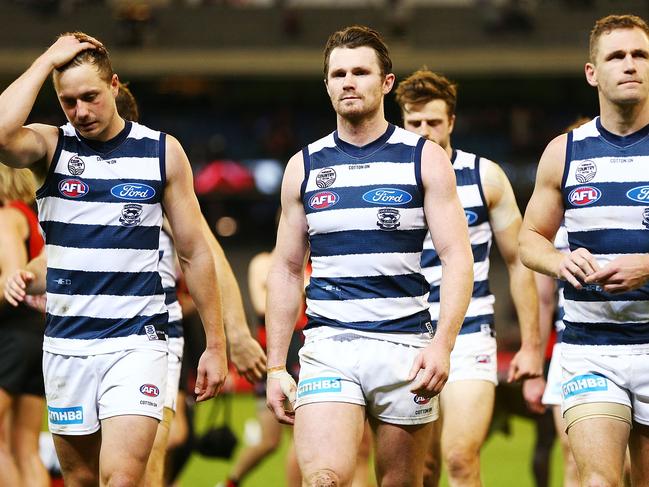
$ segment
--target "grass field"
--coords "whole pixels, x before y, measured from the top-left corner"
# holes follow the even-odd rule
[[[514,417],[511,424],[511,435],[507,436],[497,433],[489,439],[482,453],[483,484],[487,487],[534,487],[530,463],[534,434],[532,422],[523,418]],[[181,476],[181,486],[186,487],[212,487],[226,476],[231,461],[214,460],[194,454]],[[242,487],[280,487],[284,485],[284,458],[288,442],[288,430],[280,450],[270,457],[245,480]],[[237,451],[243,446],[243,429],[246,419],[255,417],[255,399],[249,395],[237,395],[233,401],[233,428],[240,439]],[[560,487],[562,467],[559,449],[555,443],[552,458],[552,466],[550,487]],[[204,427],[209,406],[199,405],[197,409],[197,429],[199,433]],[[447,482],[443,477],[442,486],[447,487]]]

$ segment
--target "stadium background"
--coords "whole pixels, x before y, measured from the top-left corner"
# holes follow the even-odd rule
[[[279,184],[285,161],[305,144],[333,130],[336,121],[323,85],[321,49],[329,33],[354,22],[372,26],[384,34],[391,50],[397,81],[421,66],[443,73],[460,84],[453,146],[499,161],[510,177],[522,211],[531,192],[536,163],[546,143],[579,116],[594,116],[597,112],[597,95],[584,81],[583,65],[587,58],[588,33],[595,19],[610,13],[634,13],[647,19],[648,3],[637,0],[107,0],[1,0],[0,5],[0,85],[4,89],[60,32],[82,30],[107,43],[117,72],[139,101],[142,123],[175,135],[185,147],[193,166],[202,209],[226,251],[239,280],[251,325],[255,323],[247,295],[246,268],[253,254],[273,247]],[[530,421],[515,418],[511,437],[496,434],[489,442],[483,459],[485,486],[531,486],[530,458],[533,433]],[[497,296],[497,329],[501,350],[515,350],[518,343],[516,324],[501,261],[494,256],[492,287]],[[183,485],[210,486],[223,478],[228,463],[195,457],[183,475]],[[29,121],[61,124],[65,121],[49,83],[39,97]],[[283,485],[281,452],[255,472],[244,486]],[[233,421],[241,439],[245,419],[255,415],[251,397],[236,397]],[[400,124],[400,115],[392,95],[386,97],[387,120]],[[555,449],[551,486],[560,486],[559,454]],[[197,429],[202,428],[206,410],[199,407]]]

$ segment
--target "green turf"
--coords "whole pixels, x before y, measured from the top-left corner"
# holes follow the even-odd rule
[[[483,450],[482,457],[483,483],[485,487],[534,487],[530,463],[534,435],[532,422],[522,418],[513,418],[511,425],[511,436],[506,436],[498,432],[489,439]],[[227,475],[230,462],[202,457],[195,453],[181,476],[181,487],[212,487]],[[280,487],[284,485],[284,459],[288,442],[288,432],[286,432],[280,450],[271,456],[246,478],[243,487]],[[244,420],[255,417],[255,402],[253,396],[239,395],[233,399],[233,427],[240,439],[238,450],[242,447]],[[553,456],[550,487],[560,487],[562,470],[559,448],[555,445]],[[208,408],[200,404],[197,409],[197,430],[201,431],[204,427]],[[442,487],[448,486],[444,475],[442,482]]]

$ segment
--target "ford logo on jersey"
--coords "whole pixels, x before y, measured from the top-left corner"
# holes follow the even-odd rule
[[[649,203],[649,186],[645,185],[646,186],[641,186],[633,188],[626,193],[627,198],[632,200],[638,202],[646,204]]]
[[[72,198],[79,198],[84,196],[88,193],[89,187],[86,183],[77,179],[64,179],[59,184],[59,192],[65,196]]]
[[[395,188],[378,188],[364,193],[362,197],[364,201],[374,204],[386,206],[401,205],[408,203],[412,200],[412,195],[405,191]]]
[[[467,218],[467,223],[469,226],[475,223],[478,219],[478,215],[476,212],[469,210],[465,210],[466,220]]]
[[[335,205],[339,201],[339,197],[337,193],[330,191],[323,191],[315,194],[310,198],[309,202],[309,206],[313,209],[319,210],[328,208]]]
[[[140,388],[140,392],[146,396],[151,397],[157,397],[159,394],[159,388],[156,386],[152,384],[143,384]]]
[[[574,206],[585,206],[591,204],[595,202],[601,198],[601,192],[598,188],[590,186],[582,186],[572,190],[569,196],[569,202]]]
[[[141,201],[148,200],[154,197],[156,193],[152,187],[142,183],[124,183],[112,187],[111,192],[112,195],[118,198],[131,201]]]

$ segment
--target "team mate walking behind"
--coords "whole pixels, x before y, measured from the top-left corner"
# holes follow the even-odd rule
[[[268,341],[268,404],[281,422],[293,423],[293,414],[286,411],[283,402],[292,387],[284,365],[293,327],[301,301],[305,261],[310,250],[313,272],[306,291],[308,324],[305,330],[306,342],[300,353],[301,368],[294,413],[296,453],[306,486],[346,486],[351,482],[367,415],[374,432],[376,476],[380,485],[421,485],[423,474],[423,461],[432,421],[438,417],[437,397],[447,378],[450,352],[470,298],[472,279],[472,261],[466,222],[456,192],[453,172],[446,153],[436,145],[388,123],[384,116],[384,96],[391,91],[395,79],[386,45],[376,31],[354,25],[331,35],[326,45],[324,60],[325,85],[337,117],[337,130],[303,149],[289,160],[282,187],[282,211],[274,260],[269,274],[267,319]],[[443,264],[441,311],[434,338],[427,302],[428,284],[421,272],[420,261],[424,238],[429,228]]]
[[[457,182],[457,192],[466,214],[474,262],[474,282],[471,301],[451,356],[451,366],[447,384],[440,395],[441,421],[435,424],[431,447],[427,453],[425,486],[438,486],[442,455],[448,470],[450,484],[454,486],[480,486],[480,450],[486,438],[493,411],[497,381],[496,344],[494,325],[494,296],[490,293],[488,277],[490,248],[494,238],[510,275],[510,290],[519,320],[521,332],[521,348],[511,361],[508,380],[521,380],[542,375],[542,371],[536,290],[532,272],[524,267],[519,258],[517,240],[522,220],[511,185],[504,172],[495,162],[451,147],[451,134],[454,129],[457,86],[445,77],[427,70],[419,70],[400,83],[396,91],[396,99],[401,109],[405,128],[439,144],[451,159]],[[435,243],[428,233],[422,255],[422,270],[430,285],[429,301],[433,325],[439,320],[442,265]]]
[[[605,17],[597,21],[590,35],[590,60],[585,66],[586,79],[598,92],[600,115],[590,122],[551,141],[540,159],[534,192],[527,209],[520,238],[523,261],[532,269],[566,281],[564,291],[564,329],[561,350],[563,415],[582,486],[620,486],[627,442],[630,448],[632,485],[649,485],[649,406],[647,402],[647,380],[649,369],[649,210],[647,203],[649,188],[649,26],[639,17],[627,15]],[[571,253],[563,254],[554,247],[553,239],[564,217]]]
[[[43,360],[49,422],[66,485],[139,485],[162,413],[167,367],[166,323],[168,318],[158,268],[158,247],[163,208],[170,221],[181,265],[204,324],[208,346],[200,359],[196,391],[199,401],[216,395],[226,376],[226,352],[214,258],[200,223],[200,211],[193,191],[190,165],[177,139],[120,118],[114,101],[120,85],[103,44],[82,33],[61,36],[32,66],[0,95],[0,160],[11,166],[31,169],[41,186],[37,193],[40,222],[45,234],[47,258],[47,319]],[[42,86],[52,72],[55,91],[69,123],[60,128],[41,124],[23,126]]]

